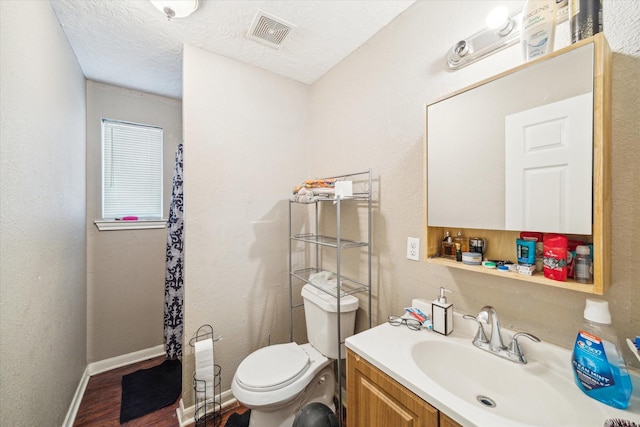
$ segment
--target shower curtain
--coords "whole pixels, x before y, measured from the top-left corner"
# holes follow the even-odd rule
[[[168,232],[167,236],[166,257],[165,290],[164,325],[164,337],[166,356],[168,360],[182,357],[183,313],[183,259],[184,255],[183,234],[183,219],[184,215],[183,194],[183,144],[179,144],[177,148],[173,182],[172,196],[167,227]]]

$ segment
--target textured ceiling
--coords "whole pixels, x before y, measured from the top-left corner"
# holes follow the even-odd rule
[[[204,0],[198,10],[188,18],[169,20],[146,0],[50,0],[53,8],[87,78],[92,80],[176,98],[182,97],[182,46],[187,44],[243,62],[307,84],[311,84],[410,6],[416,0],[327,0],[275,1]],[[245,37],[258,8],[297,26],[277,50]]]

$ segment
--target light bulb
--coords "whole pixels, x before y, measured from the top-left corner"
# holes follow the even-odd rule
[[[491,11],[487,16],[486,21],[486,25],[491,29],[495,30],[500,36],[504,36],[510,33],[513,27],[513,21],[509,18],[509,14],[508,9],[504,6],[498,6]]]

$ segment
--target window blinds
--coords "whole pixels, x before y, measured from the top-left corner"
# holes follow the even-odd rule
[[[126,216],[136,216],[142,219],[162,219],[163,197],[163,129],[158,127],[102,119],[102,188],[102,213],[103,219],[114,219]]]

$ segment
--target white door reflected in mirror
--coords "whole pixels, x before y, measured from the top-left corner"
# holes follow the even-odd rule
[[[593,94],[589,93],[506,116],[505,127],[505,228],[509,230],[532,230],[573,234],[591,234],[592,184],[591,180],[592,150],[592,110]]]

